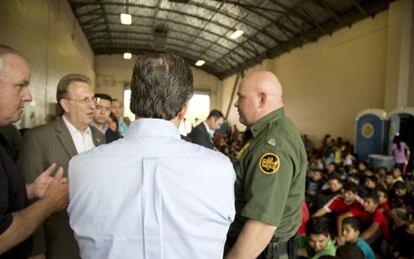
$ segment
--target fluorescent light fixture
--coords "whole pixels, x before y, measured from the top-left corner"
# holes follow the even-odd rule
[[[129,59],[128,60],[132,58],[132,53],[126,52],[123,54],[123,58],[125,59]]]
[[[122,13],[120,15],[121,24],[127,25],[131,25],[132,23],[132,16],[130,14]]]
[[[240,37],[240,36],[245,32],[241,30],[237,30],[231,34],[230,37],[232,39],[236,39]]]
[[[197,66],[201,66],[205,64],[205,61],[203,60],[199,60],[194,64]]]

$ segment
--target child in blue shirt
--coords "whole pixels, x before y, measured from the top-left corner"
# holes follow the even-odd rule
[[[358,219],[353,217],[348,217],[343,220],[343,223],[342,234],[344,238],[345,242],[352,243],[354,243],[360,248],[367,259],[374,259],[376,258],[374,253],[370,246],[367,242],[362,239],[359,238],[360,234],[360,223]]]

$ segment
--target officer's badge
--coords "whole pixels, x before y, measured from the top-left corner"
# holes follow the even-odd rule
[[[263,173],[269,175],[274,174],[279,170],[280,164],[280,157],[273,153],[265,153],[260,159],[259,163],[259,167],[262,172]]]

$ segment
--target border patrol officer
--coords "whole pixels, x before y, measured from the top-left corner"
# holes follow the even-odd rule
[[[236,202],[236,218],[229,231],[226,246],[227,254],[225,259],[264,258],[268,259],[287,258],[295,258],[297,247],[297,231],[301,223],[301,209],[304,199],[307,157],[304,146],[297,130],[291,121],[285,116],[282,99],[282,87],[276,76],[270,72],[260,71],[249,75],[242,80],[238,92],[238,99],[235,105],[239,111],[240,122],[247,126],[244,138],[244,145],[238,155],[235,165],[237,177],[235,186]]]

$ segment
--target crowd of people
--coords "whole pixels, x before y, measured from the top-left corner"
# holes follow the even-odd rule
[[[9,125],[21,118],[24,104],[33,100],[29,91],[30,71],[27,60],[16,50],[0,45],[0,185],[0,258],[66,259],[83,258],[165,258],[219,258],[234,259],[245,258],[276,259],[289,258],[412,258],[413,248],[409,245],[414,236],[414,201],[412,175],[409,171],[409,147],[396,136],[392,148],[396,164],[390,172],[387,168],[372,168],[353,154],[353,146],[347,141],[327,135],[318,149],[306,135],[301,136],[284,112],[281,83],[273,73],[260,71],[249,74],[240,82],[236,104],[240,122],[247,126],[245,133],[228,124],[224,134],[215,134],[226,118],[216,109],[186,137],[180,136],[178,128],[186,113],[193,90],[191,70],[182,58],[171,54],[150,54],[140,57],[134,67],[131,85],[131,109],[138,119],[132,123],[123,116],[123,103],[106,94],[93,92],[91,79],[79,74],[70,74],[62,77],[57,86],[58,117],[46,124],[25,131],[23,139],[16,137],[16,129]]]
[[[224,120],[223,114],[216,109],[187,137],[180,136],[178,129],[186,114],[193,91],[193,78],[191,68],[181,57],[168,53],[153,53],[140,56],[133,69],[130,107],[137,119],[130,123],[123,116],[122,103],[103,93],[94,93],[91,80],[82,74],[69,74],[62,77],[56,87],[57,116],[53,119],[49,116],[46,124],[25,130],[23,138],[12,139],[17,131],[11,124],[21,118],[25,104],[33,101],[29,88],[31,75],[29,61],[15,49],[0,44],[0,127],[4,129],[1,133],[0,160],[0,258],[62,259],[93,258],[224,258],[228,259],[251,258],[291,258],[296,256],[298,240],[297,230],[301,222],[301,209],[304,198],[306,171],[306,153],[298,131],[283,110],[282,85],[273,73],[264,70],[250,73],[240,83],[235,104],[240,120],[248,129],[242,136],[239,132],[232,137],[239,142],[232,150],[232,159],[214,150],[213,136]]]
[[[304,219],[303,225],[299,231],[302,236],[300,243],[303,258],[359,258],[414,258],[414,249],[412,245],[414,240],[414,190],[413,171],[409,171],[408,163],[410,156],[410,149],[397,135],[394,139],[391,148],[394,158],[395,166],[390,170],[385,167],[374,168],[365,161],[360,161],[353,152],[354,148],[351,143],[339,136],[336,140],[327,134],[318,148],[306,135],[301,135],[308,157],[308,164],[306,190],[306,200],[303,210]],[[235,160],[241,147],[243,133],[235,127],[228,127],[227,134],[217,134],[215,140],[216,148]]]

